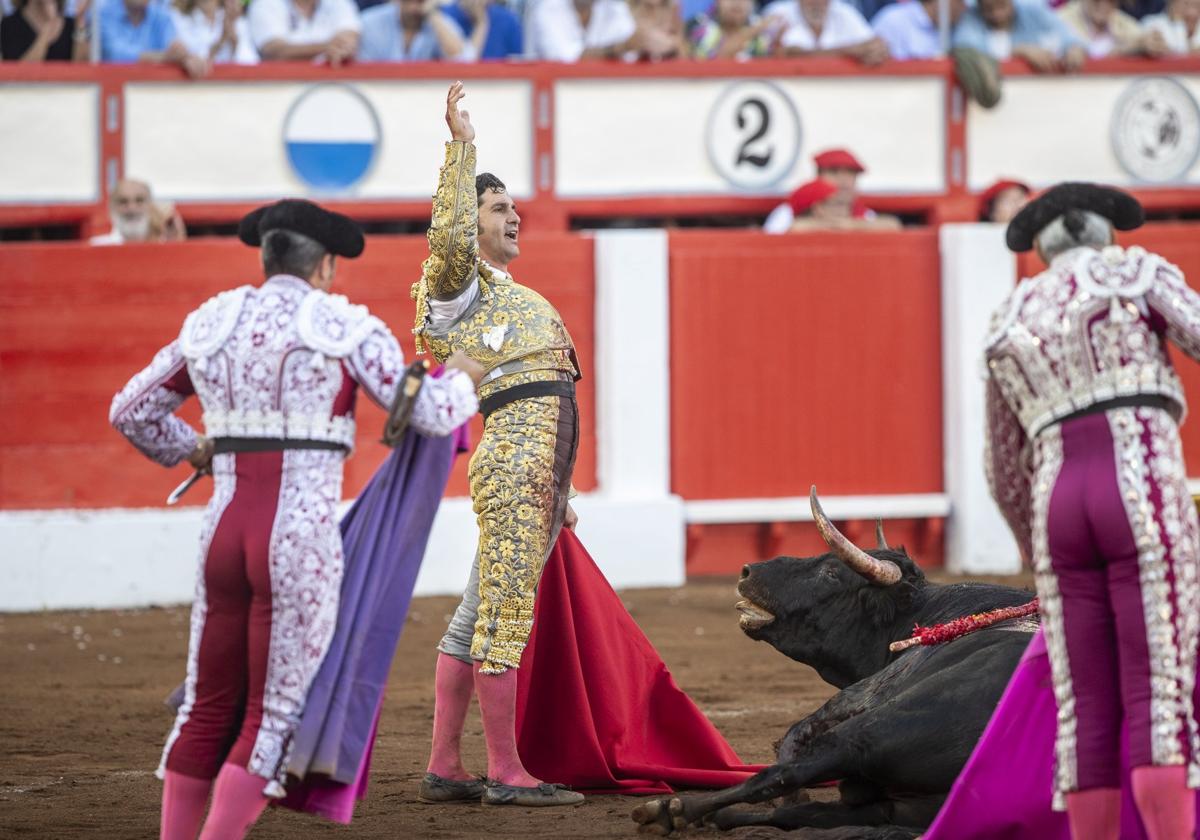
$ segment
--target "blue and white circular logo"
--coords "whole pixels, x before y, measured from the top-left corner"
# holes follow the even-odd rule
[[[284,121],[284,142],[289,162],[297,177],[314,191],[332,193],[348,191],[366,177],[377,156],[381,140],[380,123],[371,103],[356,89],[348,85],[336,83],[321,83],[308,88],[291,107]]]

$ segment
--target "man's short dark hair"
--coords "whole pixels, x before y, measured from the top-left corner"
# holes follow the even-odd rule
[[[504,183],[493,174],[485,172],[477,175],[476,180],[477,199],[479,204],[482,204],[483,197],[486,192],[490,190],[499,193],[504,193],[507,191]]]
[[[265,234],[262,243],[262,261],[266,277],[285,274],[307,279],[314,273],[318,265],[327,252],[324,246],[307,236],[286,229],[274,229]]]

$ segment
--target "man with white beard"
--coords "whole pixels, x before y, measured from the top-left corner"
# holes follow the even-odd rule
[[[93,245],[115,245],[129,243],[166,241],[180,241],[186,238],[186,229],[180,216],[174,208],[159,207],[153,203],[149,184],[133,179],[121,179],[110,196],[110,215],[114,227],[109,233],[92,237],[89,241]]]

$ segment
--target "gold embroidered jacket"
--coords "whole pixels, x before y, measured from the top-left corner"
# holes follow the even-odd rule
[[[440,363],[459,349],[484,366],[487,375],[479,390],[482,397],[523,381],[579,377],[573,343],[560,315],[542,295],[513,281],[508,275],[491,267],[477,255],[478,201],[475,187],[476,149],[472,143],[449,142],[433,204],[432,223],[428,233],[430,255],[423,264],[422,279],[412,287],[412,295],[417,304],[415,333],[418,354],[424,345]],[[467,311],[444,331],[434,331],[429,324],[429,299],[452,300],[464,293],[471,283],[478,283],[478,297]]]

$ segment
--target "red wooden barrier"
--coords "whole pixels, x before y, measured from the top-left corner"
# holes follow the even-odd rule
[[[827,494],[926,493],[942,490],[939,258],[934,230],[895,233],[824,233],[765,238],[754,234],[676,233],[671,235],[672,489],[687,499],[805,496],[814,482]]]
[[[745,233],[682,232],[671,235],[672,487],[687,500],[806,496],[812,483],[829,495],[937,493],[942,490],[940,271],[936,231],[930,229],[891,233],[819,233],[766,238]],[[810,523],[691,525],[688,543],[688,574],[732,574],[746,561],[782,553],[817,554],[825,549]],[[889,523],[889,540],[915,550],[925,565],[942,564],[941,522],[911,520]],[[849,523],[849,536],[863,542],[873,538],[867,523]]]
[[[7,246],[0,251],[0,406],[0,509],[81,508],[159,506],[170,489],[187,474],[183,466],[168,473],[136,453],[106,422],[111,396],[165,344],[176,336],[186,313],[216,291],[261,279],[256,252],[232,240],[207,240],[179,244],[94,248],[76,245]],[[522,240],[525,255],[514,266],[517,277],[545,294],[561,311],[577,344],[585,378],[579,388],[583,432],[575,482],[581,491],[595,487],[593,378],[594,294],[592,241],[575,235],[529,235]],[[423,237],[371,237],[363,259],[341,262],[336,290],[367,306],[389,324],[411,358],[413,309],[408,287],[418,276],[426,247]],[[357,452],[346,464],[346,496],[354,496],[387,453],[378,440],[384,413],[360,396]],[[466,495],[466,458],[460,459],[450,489],[451,495]],[[193,505],[206,501],[208,491],[197,488],[185,500]],[[182,414],[195,425],[200,415],[193,399]]]

